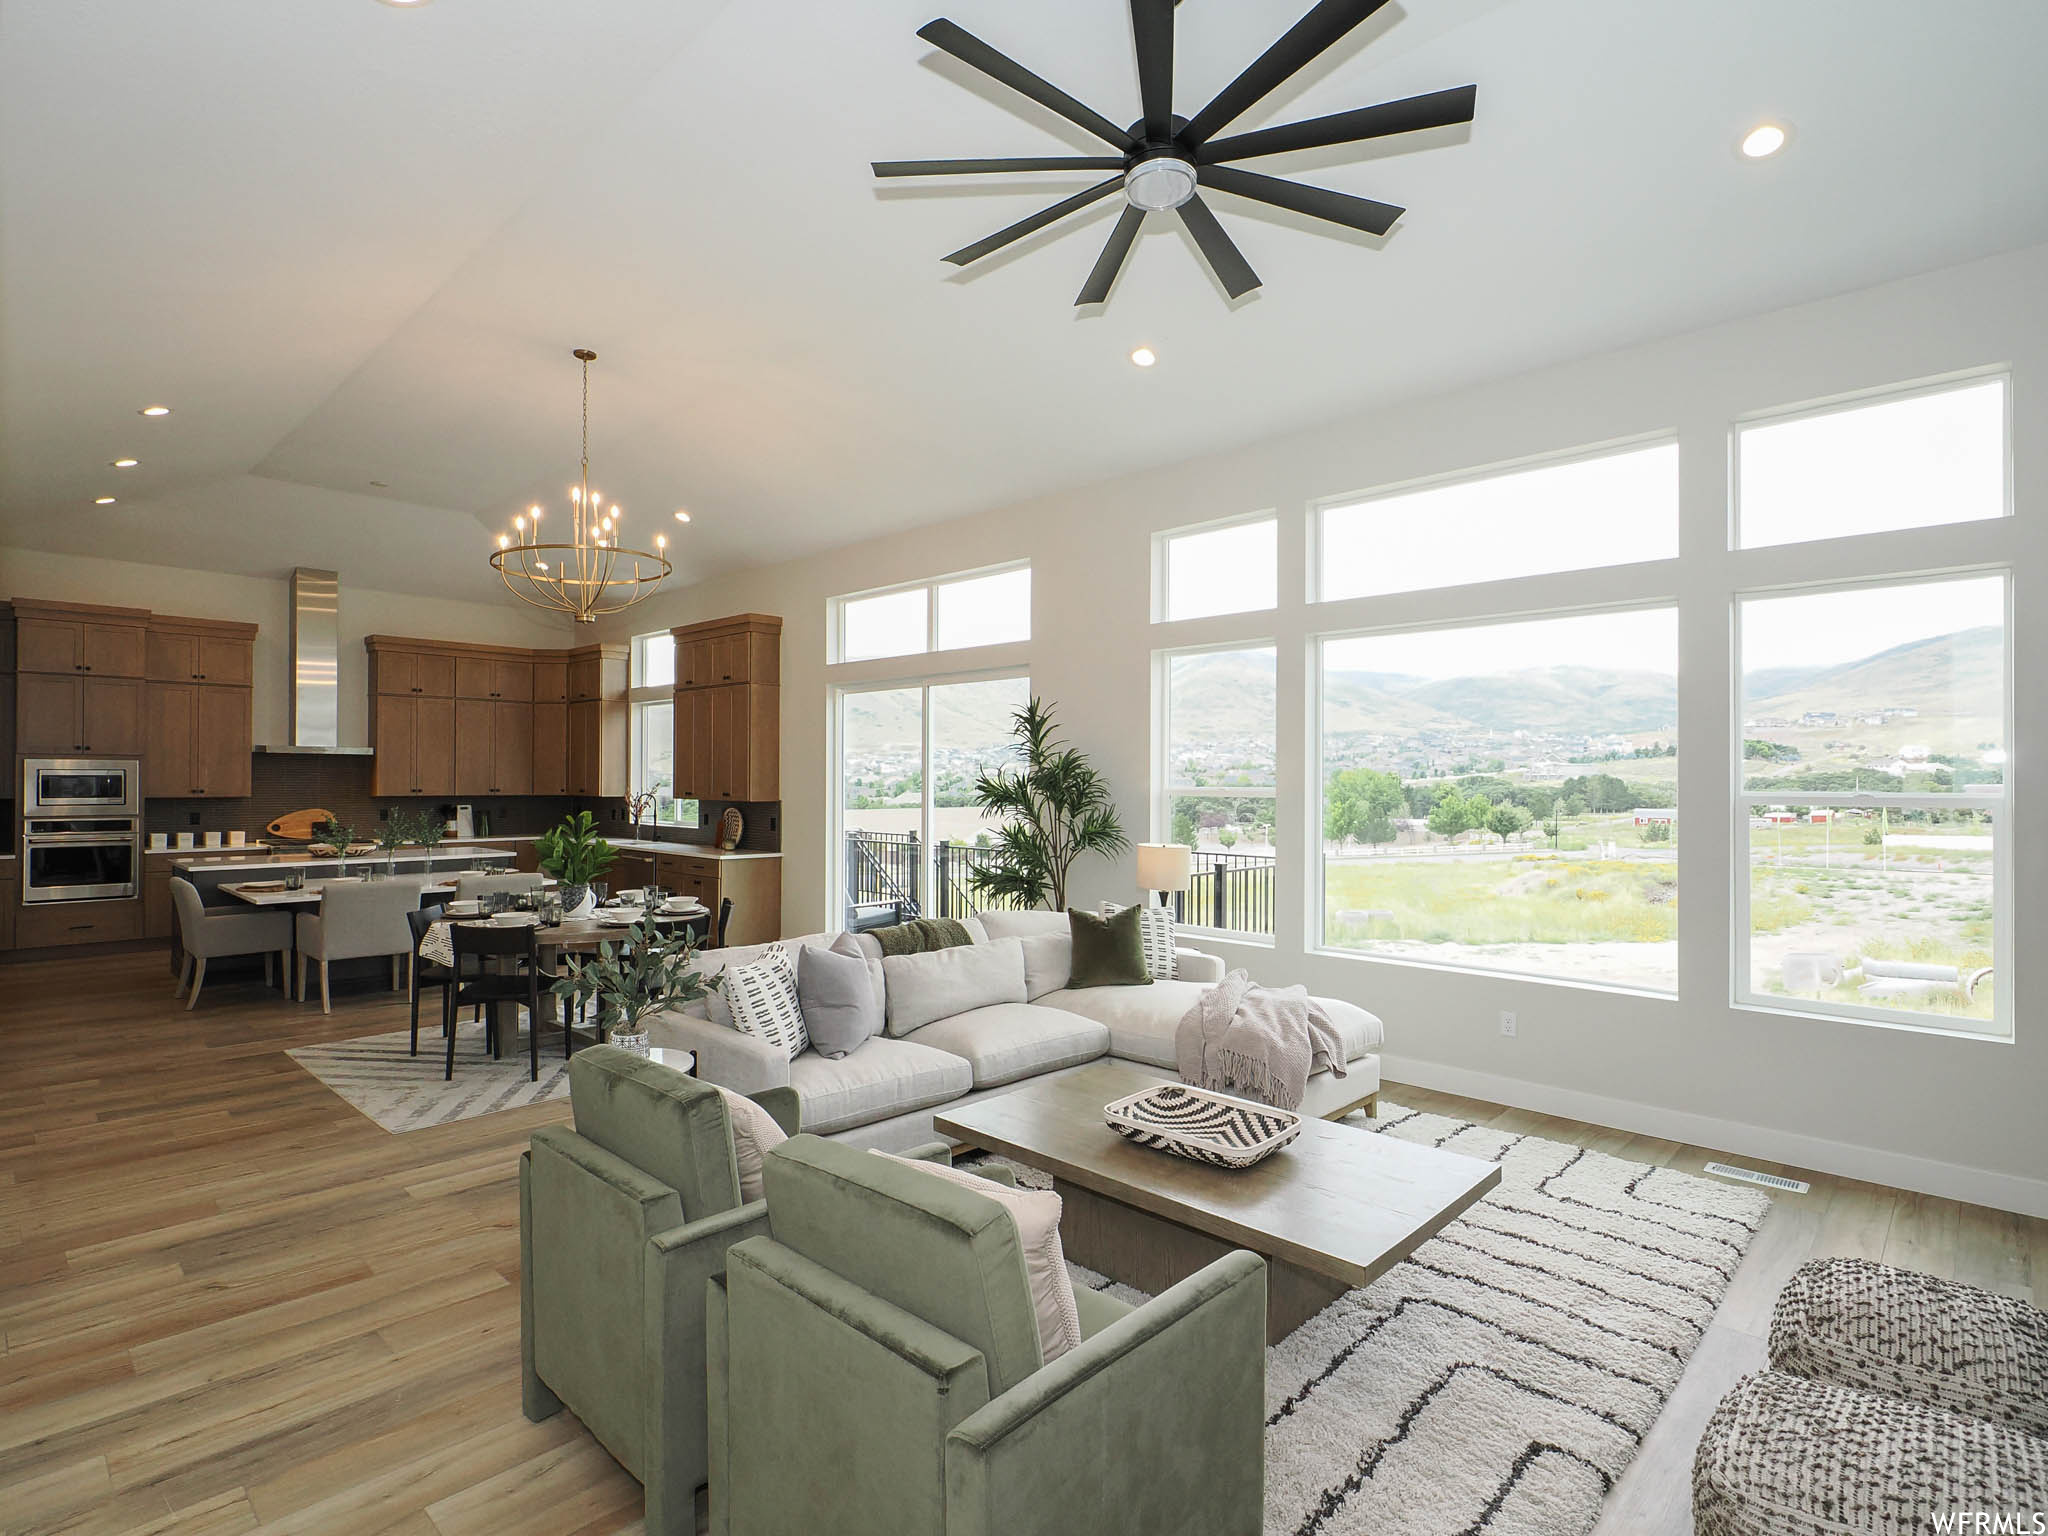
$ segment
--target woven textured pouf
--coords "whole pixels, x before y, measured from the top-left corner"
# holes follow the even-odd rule
[[[1792,1276],[1777,1302],[1769,1338],[1770,1361],[1774,1370],[1860,1389],[2011,1426],[2038,1437],[2048,1437],[2048,1315],[2025,1302],[1966,1285],[1865,1260],[1837,1258],[1807,1262]]]
[[[1703,1433],[1695,1459],[1693,1483],[1695,1536],[1927,1536],[1935,1517],[1958,1512],[2048,1511],[2048,1443],[2002,1425],[1825,1382],[1769,1371],[1746,1378],[1722,1400]]]

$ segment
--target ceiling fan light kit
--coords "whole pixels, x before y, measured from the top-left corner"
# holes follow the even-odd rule
[[[1477,86],[1468,85],[1222,138],[1214,136],[1386,5],[1387,0],[1321,0],[1190,120],[1172,113],[1175,0],[1129,0],[1144,116],[1124,129],[947,19],[931,21],[917,34],[931,44],[1106,142],[1117,154],[873,162],[878,178],[1105,170],[1116,174],[944,258],[963,267],[1118,192],[1126,204],[1075,303],[1080,306],[1104,303],[1148,212],[1176,212],[1232,300],[1259,287],[1261,282],[1199,193],[1204,187],[1382,236],[1405,211],[1400,207],[1237,168],[1227,162],[1319,147],[1360,142],[1473,121]]]

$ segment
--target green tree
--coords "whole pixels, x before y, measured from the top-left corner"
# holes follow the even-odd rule
[[[1186,800],[1175,802],[1171,824],[1171,841],[1192,848],[1198,842],[1198,826],[1193,811]]]
[[[1407,794],[1400,780],[1393,774],[1355,767],[1333,775],[1327,787],[1325,801],[1325,837],[1335,843],[1354,840],[1376,845],[1393,841],[1396,834],[1393,818],[1407,808]]]
[[[1476,806],[1461,793],[1455,785],[1446,785],[1439,794],[1428,818],[1428,825],[1431,832],[1439,836],[1452,839],[1474,827],[1476,816],[1483,816],[1485,801]]]
[[[1503,803],[1492,807],[1486,814],[1485,824],[1486,829],[1505,840],[1518,834],[1530,825],[1531,818],[1529,812],[1523,807],[1509,803]]]
[[[1234,825],[1227,824],[1218,832],[1218,842],[1226,849],[1234,847],[1239,840],[1239,835]]]

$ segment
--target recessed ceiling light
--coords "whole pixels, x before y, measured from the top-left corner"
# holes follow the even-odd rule
[[[691,514],[685,510],[677,510],[674,515],[675,519],[679,522],[688,524],[691,520]]]
[[[152,405],[140,409],[139,414],[148,417],[161,417],[171,415],[171,408],[163,405]]]
[[[427,0],[381,0],[381,3],[397,8],[416,8],[430,2]]]
[[[119,469],[128,469],[137,467],[139,461],[133,458],[121,458],[110,462],[110,466]]]
[[[1740,142],[1740,151],[1746,158],[1759,159],[1771,156],[1784,147],[1788,137],[1787,131],[1782,125],[1774,123],[1763,123],[1748,132]]]
[[[1130,360],[1135,366],[1142,368],[1151,368],[1157,361],[1157,356],[1153,349],[1147,346],[1141,346],[1136,348],[1129,354]]]
[[[388,488],[388,483],[380,480],[370,480],[368,483],[371,488],[376,488],[381,489]]]
[[[95,499],[95,505],[106,505],[115,503],[116,498],[112,496],[102,496]]]

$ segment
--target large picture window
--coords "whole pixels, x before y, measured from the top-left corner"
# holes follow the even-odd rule
[[[1677,811],[1677,613],[1669,607],[1425,631],[1325,639],[1320,646],[1323,945],[1380,957],[1669,992],[1676,989],[1679,832]]]
[[[981,772],[1019,760],[1011,721],[1030,699],[1030,681],[1022,676],[964,681],[922,682],[837,692],[838,796],[846,925],[901,916],[962,917],[985,903],[972,892],[969,876],[991,843],[991,824],[975,805],[973,787]]]
[[[1678,446],[1668,440],[1380,492],[1362,499],[1325,504],[1319,511],[1319,598],[1329,601],[1672,558],[1678,554]]]
[[[1274,886],[1278,860],[1274,840],[1276,777],[1275,746],[1276,681],[1274,648],[1266,646],[1169,653],[1160,657],[1165,700],[1163,800],[1166,839],[1194,849],[1191,889],[1175,896],[1178,919],[1194,927],[1267,937],[1274,933]]]
[[[1734,818],[1748,878],[1738,882],[1738,996],[1749,1001],[1995,1034],[2011,1033],[2010,978],[2005,780],[2008,726],[2007,581],[2002,575],[1753,597],[1740,603],[1741,725]]]

